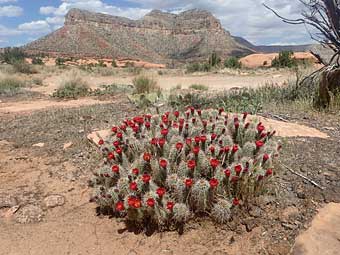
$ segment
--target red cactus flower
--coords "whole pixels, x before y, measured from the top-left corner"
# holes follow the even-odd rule
[[[257,179],[259,181],[263,180],[264,176],[263,175],[259,175]]]
[[[185,185],[188,189],[189,188],[193,185],[193,180],[188,178],[188,179],[185,180]]]
[[[138,187],[136,182],[131,182],[129,186],[130,190],[135,191],[136,191]]]
[[[125,125],[121,125],[120,128],[122,131],[126,131],[127,126]]]
[[[107,173],[106,174],[105,172],[104,177],[108,177],[107,178],[111,176]]]
[[[240,201],[236,198],[233,199],[233,204],[234,206],[238,206],[240,203]]]
[[[162,159],[159,161],[159,165],[163,168],[166,168],[168,163],[167,162],[166,160]]]
[[[195,143],[197,143],[198,144],[201,140],[199,136],[196,136],[194,139]]]
[[[176,144],[176,148],[178,151],[182,150],[183,146],[183,143],[179,142],[177,143]]]
[[[196,122],[196,118],[192,118],[192,123],[195,124]]]
[[[242,166],[240,165],[236,165],[234,168],[235,171],[238,176],[240,174],[242,170]]]
[[[200,117],[202,113],[202,112],[199,108],[197,111],[197,112]]]
[[[166,189],[162,187],[161,187],[157,189],[156,192],[156,193],[160,198],[163,197],[166,192]]]
[[[120,211],[118,212],[125,210],[124,203],[121,201],[119,201],[117,202],[115,207],[116,211]]]
[[[198,155],[200,150],[201,149],[197,146],[193,148],[193,153],[196,155]]]
[[[163,129],[162,128],[161,133],[163,136],[167,136],[169,131],[168,129]]]
[[[162,123],[158,126],[162,129],[164,129],[164,124]]]
[[[219,182],[216,178],[212,178],[209,182],[211,188],[213,189],[217,187],[219,183]]]
[[[267,154],[264,154],[263,157],[263,163],[264,163],[271,157]]]
[[[264,146],[264,142],[261,140],[259,140],[255,142],[256,146],[258,149]]]
[[[135,126],[132,128],[135,133],[138,133],[139,129],[139,126]]]
[[[113,141],[113,145],[116,147],[117,147],[121,144],[120,143],[119,141],[115,141],[114,143]]]
[[[134,204],[137,198],[132,196],[131,195],[128,199],[128,203],[129,207],[134,207]]]
[[[143,174],[142,179],[143,182],[145,183],[149,183],[151,179],[151,176],[148,174]]]
[[[247,129],[248,129],[248,128],[250,124],[249,122],[245,124],[244,128]]]
[[[273,170],[271,169],[267,169],[266,174],[267,177],[273,174]]]
[[[212,154],[215,152],[215,147],[213,146],[212,145],[209,149]]]
[[[190,170],[194,170],[196,166],[196,162],[193,160],[189,160],[187,163],[187,165]]]
[[[260,133],[262,133],[265,129],[264,125],[262,125],[261,121],[257,126],[257,131]]]
[[[157,145],[158,143],[158,139],[156,138],[152,138],[150,143],[152,144],[150,145]]]
[[[144,121],[143,117],[139,116],[137,116],[133,118],[133,121],[138,124],[143,124],[144,122]]]
[[[234,144],[232,150],[233,153],[236,153],[238,150],[239,149],[237,144]]]
[[[195,110],[195,108],[194,107],[190,107],[191,114],[194,114]]]
[[[207,139],[208,138],[204,135],[203,134],[200,138],[200,141],[203,143],[205,143]]]
[[[282,149],[282,145],[278,145],[277,149],[278,151]]]
[[[168,204],[166,206],[169,211],[172,211],[175,204],[174,202],[170,201],[166,203]]]
[[[165,145],[166,141],[164,138],[160,138],[158,141],[159,146],[162,147]]]
[[[134,200],[134,202],[133,207],[137,209],[141,207],[141,200],[137,198]]]
[[[149,207],[154,207],[155,205],[155,200],[153,198],[149,198],[149,200],[148,198],[146,202]]]
[[[152,115],[148,114],[146,114],[145,117],[147,119],[150,121],[152,117]]]
[[[175,121],[172,126],[172,127],[176,129],[180,127],[178,125]],[[183,127],[183,126],[182,125],[182,127]]]
[[[226,177],[230,177],[231,173],[231,170],[230,169],[226,169],[224,172],[226,176]]]
[[[203,120],[202,123],[204,127],[205,128],[208,124],[209,123],[205,120]]]
[[[104,144],[104,140],[102,139],[101,138],[98,142],[99,145],[103,145]]]
[[[235,121],[237,122],[234,122],[234,125],[235,129],[238,129],[240,125],[239,121]]]
[[[189,124],[187,124],[189,123],[185,124],[185,129],[189,129]]]
[[[219,112],[220,116],[223,111],[224,113],[224,109],[222,108],[219,109]]]
[[[212,135],[211,133],[211,139],[212,141],[216,139],[217,138],[217,134],[213,133]]]
[[[191,145],[192,141],[192,139],[191,138],[187,138],[186,141],[186,143],[189,147]]]
[[[169,122],[168,117],[167,115],[163,115],[162,117],[162,121],[164,124],[168,124],[168,120]]]
[[[116,151],[119,155],[122,154],[122,148],[118,147],[117,146]]]
[[[176,118],[178,118],[180,114],[179,111],[176,111],[173,113]]]
[[[150,162],[151,158],[151,154],[146,152],[145,152],[143,156],[144,161],[149,162]]]
[[[132,172],[134,175],[138,175],[139,173],[139,169],[138,168],[134,168],[133,170],[132,168]]]
[[[112,165],[112,172],[117,173],[119,173],[119,166],[118,165],[114,165],[113,167]]]
[[[266,133],[261,133],[260,136],[261,139],[265,138],[267,135]]]
[[[248,112],[244,112],[243,115],[243,119],[244,121],[247,117],[249,113]]]
[[[228,154],[230,150],[230,147],[229,146],[225,146],[223,149],[226,154]]]
[[[185,121],[185,119],[181,118],[180,120],[179,118],[179,123],[183,125]]]
[[[110,152],[109,154],[108,152],[108,159],[111,160],[115,159],[114,153]]]
[[[113,126],[111,130],[112,130],[113,133],[117,133],[118,132],[118,128],[119,127]]]
[[[118,139],[122,139],[123,138],[123,134],[120,132],[119,131],[116,135],[116,136]]]
[[[151,123],[150,122],[146,122],[145,125],[145,126],[148,130],[151,126]]]
[[[213,169],[216,169],[220,163],[218,159],[216,159],[212,158],[211,160],[210,158],[210,164]]]
[[[239,177],[237,176],[232,176],[231,180],[233,183],[237,183],[239,179]]]

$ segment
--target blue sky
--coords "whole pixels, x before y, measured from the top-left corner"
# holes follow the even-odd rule
[[[212,12],[216,17],[220,19],[224,28],[228,30],[234,35],[241,36],[256,44],[265,44],[269,45],[282,44],[297,44],[310,43],[311,41],[304,27],[300,27],[284,24],[270,12],[262,6],[263,2],[273,7],[283,15],[289,17],[297,17],[301,11],[301,6],[298,0],[184,0],[125,0],[121,1],[117,0],[0,0],[0,47],[11,46],[17,46],[25,44],[49,33],[61,27],[64,21],[64,16],[68,10],[75,7],[92,11],[106,13],[118,16],[124,16],[134,19],[138,19],[153,9],[159,9],[172,12],[178,12],[194,8],[204,9]]]

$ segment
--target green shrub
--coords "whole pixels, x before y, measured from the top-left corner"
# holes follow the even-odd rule
[[[120,93],[132,93],[134,88],[130,85],[110,84],[112,85],[103,85],[99,88],[91,92],[91,95],[97,96],[108,95],[116,95]]]
[[[221,224],[227,223],[232,217],[240,217],[240,210],[256,202],[259,196],[264,195],[270,191],[270,183],[275,173],[274,164],[277,160],[281,146],[272,139],[274,132],[268,130],[259,122],[250,119],[247,115],[225,114],[223,109],[199,110],[191,107],[185,112],[176,112],[157,115],[147,115],[137,116],[112,127],[112,133],[98,143],[103,158],[99,168],[95,173],[90,183],[94,189],[91,201],[96,202],[100,213],[108,213],[123,218],[128,225],[140,229],[181,229],[185,223],[196,217],[209,216],[213,220]]]
[[[13,64],[17,62],[20,62],[25,60],[25,53],[19,48],[15,47],[13,48],[5,48],[4,51],[5,52],[0,55],[1,62],[2,61],[8,64]]]
[[[117,64],[115,60],[113,58],[112,62],[111,66],[112,64],[112,67],[117,67]]]
[[[55,59],[55,63],[57,66],[61,66],[65,64],[66,60],[64,58],[58,57]]]
[[[239,69],[243,66],[242,65],[238,58],[234,57],[231,57],[227,58],[224,62],[224,67],[226,68]]]
[[[25,85],[22,81],[16,78],[9,76],[3,76],[1,77],[0,78],[0,95],[3,96],[12,96],[18,94],[20,91]]]
[[[31,66],[31,65],[24,61],[18,61],[13,63],[13,67],[16,73],[17,72],[25,74],[33,74],[38,72]]]
[[[44,65],[44,63],[42,59],[37,57],[33,57],[32,60],[32,64],[35,65]]]
[[[294,57],[294,53],[291,51],[284,51],[280,52],[278,57],[275,57],[273,61],[272,62],[272,67],[279,68],[286,68],[284,67],[290,68],[295,67],[297,66],[297,62],[295,58]]]
[[[75,99],[79,97],[83,97],[89,95],[91,91],[87,82],[78,77],[74,77],[62,83],[62,84],[52,95],[53,97],[60,98],[71,99]]]
[[[147,93],[156,92],[160,90],[160,88],[157,83],[157,81],[144,75],[142,75],[133,79],[133,84],[135,88],[135,93],[138,94]]]
[[[191,89],[205,91],[209,90],[207,89],[209,88],[205,85],[199,84],[193,84],[188,87]]]
[[[202,72],[209,72],[211,69],[211,65],[208,63],[191,63],[193,64],[188,64],[186,67],[186,71],[187,73]]]
[[[208,60],[210,66],[213,67],[214,67],[220,64],[221,63],[221,59],[217,54],[216,52],[213,52],[209,58],[209,62]]]

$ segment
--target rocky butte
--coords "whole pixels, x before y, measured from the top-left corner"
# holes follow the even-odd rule
[[[34,53],[43,53],[54,56],[90,57],[94,58],[137,59],[155,63],[174,64],[207,59],[210,54],[215,51],[222,57],[247,55],[255,51],[236,41],[222,26],[219,20],[207,11],[195,9],[176,14],[168,13],[156,10],[152,11],[139,20],[133,20],[126,18],[96,13],[72,8],[65,17],[65,23],[63,27],[48,35],[29,44],[24,47],[27,52]]]

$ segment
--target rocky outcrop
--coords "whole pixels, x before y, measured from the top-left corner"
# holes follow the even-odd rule
[[[157,63],[178,63],[190,61],[205,60],[214,51],[224,57],[234,55],[246,55],[254,51],[237,42],[221,25],[220,21],[209,12],[195,9],[178,14],[167,13],[156,10],[152,11],[139,20],[135,20],[103,14],[94,13],[77,9],[73,9],[66,15],[64,27],[44,37],[25,46],[25,50],[32,53],[46,53],[50,55],[62,55],[79,57],[122,58],[137,59]]]

